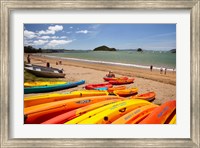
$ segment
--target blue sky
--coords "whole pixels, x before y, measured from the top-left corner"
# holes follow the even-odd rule
[[[118,49],[135,49],[140,48],[148,50],[168,50],[176,48],[176,24],[24,24],[24,45],[26,46],[30,45],[36,48],[49,49],[70,49],[91,50],[99,46],[106,45],[106,46]]]

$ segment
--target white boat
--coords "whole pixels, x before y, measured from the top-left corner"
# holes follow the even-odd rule
[[[28,65],[30,66],[25,66],[25,68],[24,69],[29,72],[39,77],[55,78],[64,78],[66,74],[63,73],[63,70],[61,70],[56,68],[52,68],[36,65]]]

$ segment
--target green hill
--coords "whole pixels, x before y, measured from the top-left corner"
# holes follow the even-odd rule
[[[172,53],[176,53],[176,49],[171,49],[170,52]]]
[[[110,48],[104,45],[105,46],[100,46],[95,48],[95,49],[92,50],[94,51],[116,51],[116,49],[114,48]]]

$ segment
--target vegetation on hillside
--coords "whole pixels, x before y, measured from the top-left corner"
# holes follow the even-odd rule
[[[105,46],[100,46],[92,50],[95,51],[116,51],[116,49],[114,48],[110,48],[104,45]]]

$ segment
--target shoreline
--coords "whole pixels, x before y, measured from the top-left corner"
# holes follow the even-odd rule
[[[45,55],[33,54],[36,55],[54,59],[59,59],[57,58],[64,60],[69,60],[83,62],[93,63],[100,64],[105,64],[115,66],[113,65],[119,66],[123,66],[136,68],[149,69],[150,69],[150,66],[144,65],[133,64],[127,63],[112,62],[106,61],[92,60],[84,59],[74,58],[66,57],[62,57],[50,55]],[[167,71],[176,72],[176,70],[171,68],[167,68]],[[153,66],[153,69],[156,70],[160,70],[161,67],[159,67]],[[164,69],[166,67],[162,67],[164,71]]]
[[[100,83],[104,83],[103,77],[109,72],[107,71],[112,71],[115,73],[116,77],[126,76],[131,78],[135,78],[135,79],[134,83],[126,85],[124,85],[128,88],[138,87],[138,94],[146,93],[147,92],[154,91],[156,94],[156,98],[153,102],[157,104],[161,104],[167,101],[174,99],[176,99],[176,73],[171,72],[167,72],[167,74],[166,75],[162,74],[161,75],[159,70],[153,70],[152,72],[149,70],[145,69],[121,66],[112,65],[108,65],[97,63],[90,63],[77,61],[67,60],[62,60],[59,58],[55,59],[36,55],[31,55],[31,64],[35,64],[43,66],[46,66],[46,63],[49,62],[51,67],[60,68],[58,69],[63,69],[65,74],[66,74],[65,78],[60,78],[60,80],[65,81],[74,81],[85,80],[86,82],[85,84],[72,88],[54,92],[49,92],[52,93],[64,93],[73,91],[78,90],[83,90],[85,85],[90,84]],[[28,97],[29,96],[45,94],[46,93],[38,93],[36,94],[25,94],[24,97]],[[26,58],[28,54],[25,54],[24,59],[24,61],[27,61]],[[56,65],[56,62],[60,62],[58,61],[62,61],[62,64],[60,64]]]
[[[89,62],[85,61],[73,60],[73,58],[62,58],[54,56],[55,57],[50,57],[47,55],[39,55],[33,54],[32,56],[38,60],[46,59],[45,60],[44,62],[53,60],[54,62],[51,63],[56,63],[56,61],[60,61],[60,59],[63,63],[63,65],[66,64],[72,66],[83,67],[98,70],[109,72],[110,70],[117,74],[124,75],[131,77],[137,77],[151,80],[161,82],[167,84],[177,85],[176,84],[176,71],[168,71],[167,69],[167,74],[165,75],[163,69],[163,74],[160,74],[160,69],[154,69],[153,67],[153,71],[150,71],[150,68],[145,68],[131,67],[122,65],[118,65],[114,64],[114,65],[102,63],[97,63]]]

